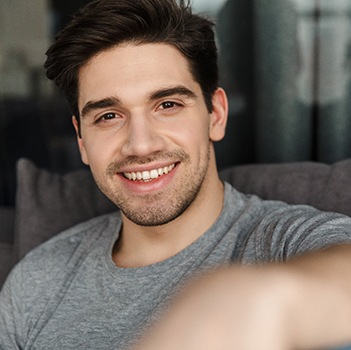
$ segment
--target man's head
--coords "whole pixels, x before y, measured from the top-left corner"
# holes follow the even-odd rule
[[[83,162],[89,166],[100,189],[118,206],[129,221],[142,226],[154,226],[166,224],[176,219],[194,203],[198,214],[206,211],[209,218],[211,211],[217,212],[222,203],[213,208],[214,198],[219,198],[222,186],[219,181],[212,142],[220,140],[224,135],[227,112],[227,103],[224,91],[217,87],[217,56],[211,22],[191,13],[190,8],[182,2],[178,5],[175,0],[102,0],[88,5],[74,21],[63,31],[48,52],[47,75],[66,91],[74,114],[73,122],[78,136],[78,142]]]
[[[192,13],[190,6],[187,1],[167,0],[100,0],[92,2],[80,11],[69,25],[57,35],[56,40],[47,52],[47,60],[45,64],[48,78],[53,80],[65,93],[72,111],[78,121],[80,117],[78,106],[78,75],[81,68],[94,56],[115,46],[126,43],[140,44],[147,43],[162,43],[174,46],[184,55],[188,62],[190,70],[194,78],[200,85],[208,110],[212,110],[211,98],[217,87],[218,81],[217,52],[213,30],[213,23],[207,19]]]

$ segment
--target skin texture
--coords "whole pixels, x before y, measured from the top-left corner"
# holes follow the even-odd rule
[[[224,136],[227,117],[227,101],[223,89],[217,89],[213,96],[213,112],[207,110],[199,84],[192,77],[185,58],[173,47],[162,44],[125,45],[101,53],[90,60],[79,72],[79,108],[81,116],[81,136],[77,138],[83,162],[89,165],[96,181],[104,193],[122,209],[123,228],[119,239],[114,246],[112,258],[116,265],[123,267],[136,267],[145,266],[169,258],[183,249],[204,233],[218,219],[223,203],[223,187],[216,168],[213,144]],[[261,349],[274,350],[319,348],[351,342],[351,277],[351,251],[350,246],[336,246],[298,258],[283,264],[274,263],[258,267],[231,266],[213,272],[193,281],[155,327],[143,337],[134,350],[168,349],[198,349],[205,350],[238,349],[242,350]],[[165,167],[170,170],[151,181],[133,181],[127,177]],[[73,116],[73,123],[78,134],[78,123]]]

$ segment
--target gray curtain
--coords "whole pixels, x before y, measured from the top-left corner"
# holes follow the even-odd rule
[[[230,113],[226,139],[216,145],[219,168],[239,163],[278,162],[312,160],[330,163],[351,156],[351,4],[351,0],[228,0],[217,16],[217,32],[220,51],[221,84],[228,92],[230,104]]]

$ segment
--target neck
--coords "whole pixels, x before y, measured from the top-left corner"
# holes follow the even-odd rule
[[[224,195],[223,183],[219,179],[218,174],[216,169],[215,176],[206,177],[201,189],[196,198],[186,211],[174,220],[164,225],[148,227],[136,225],[122,214],[123,225],[119,240],[116,243],[113,252],[113,259],[117,266],[124,267],[140,267],[150,265],[165,260],[178,253],[196,240],[212,226],[219,216],[223,207]]]

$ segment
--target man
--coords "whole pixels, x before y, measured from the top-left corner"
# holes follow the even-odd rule
[[[73,121],[83,162],[89,165],[99,188],[121,209],[120,213],[100,217],[64,232],[27,255],[14,269],[3,288],[0,300],[0,344],[2,349],[122,349],[132,346],[136,349],[284,349],[330,347],[351,342],[351,280],[348,275],[351,268],[351,219],[341,215],[321,212],[309,207],[288,205],[244,195],[218,179],[213,144],[224,136],[227,114],[226,93],[217,86],[217,56],[211,22],[191,13],[190,6],[174,0],[102,0],[89,4],[58,37],[47,53],[47,75],[65,91],[73,112]]]

